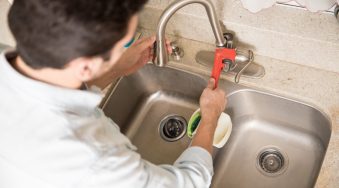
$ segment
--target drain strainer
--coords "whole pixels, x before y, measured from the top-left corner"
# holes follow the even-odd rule
[[[263,175],[274,176],[279,175],[283,173],[286,169],[288,164],[288,160],[287,156],[282,153],[281,151],[276,148],[269,147],[269,148],[262,149],[257,158],[257,167],[261,173],[265,174]]]
[[[161,120],[159,130],[160,136],[165,140],[171,142],[176,141],[182,138],[186,133],[187,128],[187,124],[186,120],[182,117],[177,115],[170,115]]]

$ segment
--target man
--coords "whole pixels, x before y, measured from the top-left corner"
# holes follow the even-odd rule
[[[0,129],[0,188],[106,188],[110,187],[129,188],[145,187],[154,188],[169,187],[176,188],[209,187],[213,171],[211,154],[213,135],[219,115],[224,110],[226,102],[224,92],[218,89],[213,90],[214,80],[210,80],[200,99],[202,118],[200,125],[190,147],[182,153],[173,166],[169,165],[158,166],[142,159],[128,139],[120,133],[117,125],[111,120],[105,117],[102,111],[97,108],[102,96],[96,91],[83,89],[83,83],[88,82],[95,83],[99,78],[112,79],[133,73],[150,60],[154,37],[141,39],[124,52],[124,45],[132,38],[137,26],[138,12],[144,4],[145,0],[31,0],[15,0],[8,15],[9,26],[17,42],[16,51],[3,53],[0,57]]]

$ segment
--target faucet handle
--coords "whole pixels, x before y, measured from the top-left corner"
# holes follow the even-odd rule
[[[232,64],[235,64],[231,61],[233,60],[227,59],[223,59],[222,62],[224,65],[223,71],[228,72],[231,70],[232,66]]]
[[[233,43],[234,45],[233,40],[234,37],[232,33],[223,33],[223,35],[226,40],[226,42],[225,47],[231,49],[233,49]]]
[[[238,62],[236,63],[242,63],[246,62],[246,65],[236,74],[235,79],[235,83],[239,83],[240,78],[242,74],[249,65],[252,64],[253,60],[254,60],[254,56],[252,51],[250,50],[248,50],[248,56],[247,56],[241,52],[237,52],[236,59]]]
[[[174,59],[178,61],[184,56],[184,52],[183,49],[178,46],[176,42],[171,42],[170,44],[172,51],[171,55]]]

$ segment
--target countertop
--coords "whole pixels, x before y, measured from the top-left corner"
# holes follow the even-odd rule
[[[254,79],[241,77],[239,84],[270,91],[286,97],[297,99],[315,106],[328,115],[331,120],[332,126],[332,134],[325,158],[315,188],[335,188],[339,187],[339,102],[339,68],[333,72],[316,69],[311,67],[303,66],[284,61],[261,56],[255,54],[255,62],[264,66],[266,73],[264,77],[259,79]],[[201,50],[212,50],[214,49],[213,45],[185,39],[168,36],[172,40],[176,40],[179,46],[183,48],[185,52],[184,58],[179,61],[170,61],[168,65],[182,69],[190,70],[201,74],[210,75],[210,70],[204,66],[195,62],[195,54]],[[223,79],[234,80],[234,76],[225,74],[220,77]],[[149,35],[151,31],[147,30],[142,30],[144,36]]]
[[[0,43],[0,53],[4,50],[10,48],[9,46],[4,44]]]

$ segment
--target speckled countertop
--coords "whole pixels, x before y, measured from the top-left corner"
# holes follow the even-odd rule
[[[332,125],[332,134],[323,165],[316,184],[316,188],[339,188],[339,73],[326,71],[309,67],[299,65],[271,58],[255,55],[255,62],[264,66],[266,73],[264,77],[260,79],[253,79],[242,77],[239,84],[257,88],[263,89],[277,93],[283,96],[294,98],[316,106],[330,117]],[[169,36],[170,40],[176,40],[179,46],[183,48],[185,52],[185,57],[178,62],[170,61],[169,66],[171,66],[192,71],[198,73],[208,75],[210,74],[210,70],[204,66],[195,62],[195,54],[201,50],[212,50],[214,49],[213,45]],[[234,78],[230,75],[222,75],[221,79],[227,79],[232,81]],[[144,36],[149,35],[150,31],[142,30]]]

